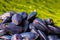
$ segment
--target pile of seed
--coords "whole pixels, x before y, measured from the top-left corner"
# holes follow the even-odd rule
[[[31,14],[29,15],[25,12],[21,12],[17,13],[13,11],[9,11],[11,12],[7,12],[0,16],[0,20],[2,20],[2,22],[0,24],[0,40],[60,40],[60,28],[54,25],[54,23],[52,19],[50,18],[45,19],[39,18],[35,15],[37,15],[37,12],[31,12]]]

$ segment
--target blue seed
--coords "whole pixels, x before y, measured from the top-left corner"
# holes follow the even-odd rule
[[[12,23],[16,24],[17,25],[21,24],[22,20],[22,16],[18,14],[14,14],[12,17]]]

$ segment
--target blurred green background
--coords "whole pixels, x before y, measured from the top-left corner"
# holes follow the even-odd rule
[[[20,12],[24,11],[28,13],[28,14],[33,11],[37,11],[37,16],[40,18],[46,19],[47,18],[52,18],[54,20],[55,24],[55,25],[60,26],[60,0],[0,0],[0,15],[4,13],[12,10],[16,12]]]

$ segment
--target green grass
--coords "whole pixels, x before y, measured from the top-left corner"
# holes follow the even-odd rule
[[[42,19],[48,18],[52,18],[57,26],[60,26],[60,0],[0,0],[0,15],[8,11],[14,10],[16,12],[20,12],[24,11],[28,13],[32,12],[33,11],[37,11],[37,16],[40,18],[44,18]]]

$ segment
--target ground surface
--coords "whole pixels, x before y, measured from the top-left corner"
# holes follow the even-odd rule
[[[60,0],[0,0],[0,15],[4,13],[5,12],[12,10],[16,11],[14,12],[19,12],[24,11],[28,13],[28,14],[33,11],[37,11],[38,16],[37,14],[37,16],[40,18],[44,18],[42,19],[48,18],[52,18],[57,26],[60,26]]]

